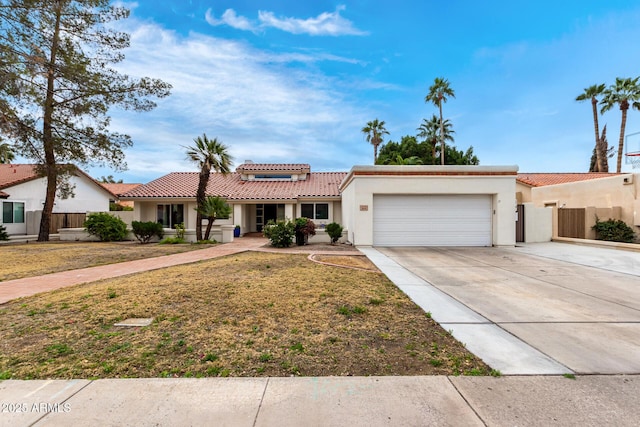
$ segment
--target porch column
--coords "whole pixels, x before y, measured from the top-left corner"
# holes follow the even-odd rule
[[[233,221],[234,225],[238,225],[243,226],[243,218],[242,214],[243,210],[243,205],[239,204],[234,204],[233,207]],[[243,234],[247,230],[242,230]]]
[[[293,214],[294,208],[293,210],[294,205],[292,204],[285,204],[285,218],[288,219],[294,219],[294,212]]]

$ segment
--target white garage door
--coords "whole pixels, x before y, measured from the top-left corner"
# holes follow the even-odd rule
[[[492,246],[492,212],[490,195],[373,195],[373,243],[377,246]]]

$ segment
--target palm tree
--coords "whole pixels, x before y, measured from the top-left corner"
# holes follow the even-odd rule
[[[233,159],[228,152],[228,148],[215,138],[211,140],[207,138],[206,133],[202,136],[194,139],[195,146],[190,147],[186,147],[188,158],[197,164],[200,168],[199,181],[196,196],[197,205],[196,232],[196,237],[198,241],[202,241],[202,214],[206,201],[206,190],[211,171],[219,172],[224,175],[229,174]]]
[[[0,164],[10,163],[13,159],[14,161],[15,156],[10,145],[6,143],[1,143],[0,141]]]
[[[231,209],[225,201],[219,197],[209,196],[205,198],[203,205],[198,208],[198,212],[202,217],[207,218],[208,222],[204,236],[204,241],[209,240],[211,229],[214,222],[218,218],[228,218],[231,213]]]
[[[432,158],[435,165],[437,141],[441,138],[439,137],[441,129],[444,133],[444,140],[453,142],[454,140],[452,134],[456,132],[452,130],[452,126],[449,120],[445,120],[442,126],[440,125],[440,121],[436,115],[434,114],[430,120],[424,119],[422,124],[416,129],[420,132],[416,136],[423,138],[431,145],[432,151]]]
[[[444,156],[445,152],[444,125],[442,110],[442,104],[447,102],[447,97],[455,98],[455,92],[451,88],[447,79],[441,78],[435,78],[434,83],[429,89],[429,93],[425,96],[425,102],[430,102],[439,108],[440,118],[440,124],[441,132],[440,130],[441,150],[441,165],[445,165]]]
[[[383,135],[389,134],[385,127],[385,121],[380,121],[376,118],[375,120],[367,122],[367,126],[363,127],[361,131],[366,135],[366,140],[372,144],[374,148],[374,164],[376,164],[379,145],[383,142]]]
[[[388,163],[390,165],[422,165],[423,163],[422,159],[421,159],[417,156],[412,156],[407,158],[403,158],[399,153],[396,157],[396,159]]]
[[[618,105],[621,111],[622,115],[618,149],[617,158],[617,163],[616,172],[621,173],[622,158],[624,146],[624,135],[626,126],[627,112],[629,108],[640,110],[640,86],[638,83],[640,77],[634,78],[616,78],[616,82],[604,91],[604,97],[601,103],[601,114],[611,109],[614,105]]]
[[[595,171],[600,172],[608,172],[608,169],[604,169],[604,153],[607,147],[603,147],[602,141],[600,138],[598,119],[598,112],[597,107],[598,101],[597,97],[603,95],[606,87],[604,83],[597,85],[593,85],[587,88],[585,88],[583,93],[576,97],[576,101],[580,102],[590,100],[592,105],[595,136],[595,143],[596,165]]]

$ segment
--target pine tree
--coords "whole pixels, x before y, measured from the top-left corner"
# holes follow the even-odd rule
[[[136,111],[149,111],[157,105],[151,98],[168,96],[171,86],[157,79],[145,78],[136,79],[120,73],[111,67],[125,59],[121,51],[129,45],[129,35],[112,29],[110,23],[129,17],[129,9],[110,5],[110,0],[0,0],[0,132],[10,140],[17,153],[34,160],[41,175],[47,179],[46,195],[38,238],[39,242],[48,240],[51,215],[58,185],[63,177],[74,172],[68,165],[98,164],[111,166],[118,170],[126,169],[123,150],[133,144],[128,135],[110,131],[108,110],[113,106]]]

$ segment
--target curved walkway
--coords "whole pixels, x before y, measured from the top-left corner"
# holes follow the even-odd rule
[[[274,252],[281,253],[307,253],[353,255],[363,255],[355,249],[351,251],[339,251],[314,250],[312,245],[301,248],[277,249],[264,247],[267,242],[265,238],[251,237],[236,238],[233,242],[193,251],[137,260],[54,273],[41,276],[24,278],[0,282],[0,305],[13,299],[32,295],[78,284],[101,280],[183,264],[187,264],[248,251]]]

